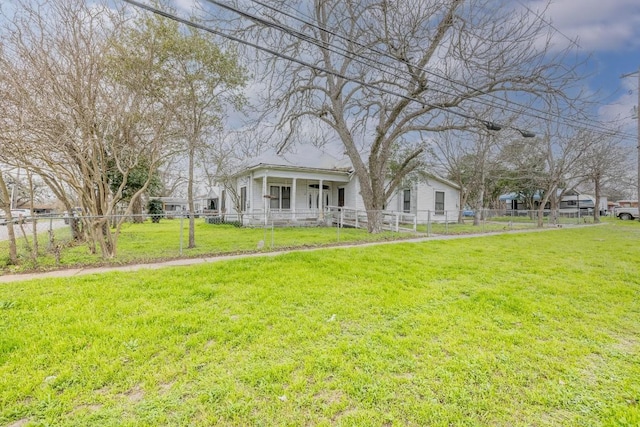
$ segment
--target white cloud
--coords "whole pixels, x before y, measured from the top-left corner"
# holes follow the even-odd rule
[[[197,0],[176,0],[175,5],[178,10],[180,10],[188,12],[192,12],[196,9],[200,2]]]
[[[637,117],[634,112],[634,108],[637,108],[638,98],[638,80],[636,75],[622,80],[626,92],[613,102],[609,104],[601,106],[598,111],[599,117],[606,122],[614,122],[619,123],[628,133],[634,133],[637,126]]]
[[[557,0],[552,2],[544,15],[546,20],[561,33],[556,36],[556,40],[565,45],[570,42],[565,38],[573,39],[578,38],[578,43],[581,49],[588,51],[627,51],[640,48],[640,2],[636,0]],[[536,0],[526,3],[527,7],[535,11],[541,11],[546,3],[545,1]]]

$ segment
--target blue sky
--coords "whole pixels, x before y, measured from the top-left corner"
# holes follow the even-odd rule
[[[591,55],[587,70],[591,75],[588,81],[589,89],[597,93],[600,101],[599,113],[602,120],[624,118],[625,128],[628,132],[635,134],[636,122],[633,118],[633,107],[638,103],[638,76],[622,79],[621,75],[640,70],[640,0],[554,0],[545,14],[547,20],[556,30],[556,42],[561,46],[569,43],[568,39],[575,40],[581,55]],[[521,2],[533,10],[538,10],[545,3],[540,0]]]
[[[625,130],[635,135],[636,122],[633,116],[633,109],[638,101],[638,76],[622,79],[622,75],[640,70],[640,0],[552,0],[550,6],[546,9],[547,0],[509,0],[538,13],[543,13],[545,20],[556,30],[554,42],[560,47],[573,43],[583,57],[591,56],[586,70],[590,75],[587,83],[589,91],[596,92],[600,105],[598,112],[602,121],[621,119],[625,122]],[[199,0],[169,0],[181,9],[189,9]],[[11,6],[12,0],[0,0],[6,10]],[[496,6],[500,6],[501,0],[496,0]]]

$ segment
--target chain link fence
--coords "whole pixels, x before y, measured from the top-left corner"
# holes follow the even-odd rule
[[[122,223],[117,243],[117,261],[122,262],[134,262],[186,257],[244,253],[381,241],[407,238],[504,232],[545,227],[575,226],[593,222],[592,212],[557,212],[519,211],[492,210],[472,211],[422,211],[410,213],[383,211],[373,212],[335,207],[329,207],[322,211],[273,211],[238,214],[223,214],[212,212],[190,216],[187,212],[176,212],[157,215],[132,215],[92,216],[83,214],[35,216],[25,215],[13,219],[14,234],[18,245],[24,250],[34,247],[33,242],[37,235],[39,250],[45,258],[55,252],[55,264],[73,257],[80,263],[92,263],[99,254],[95,251],[88,256],[85,242],[89,230],[107,230],[115,234],[117,224]],[[6,223],[0,226],[0,246],[7,245],[8,227]],[[373,217],[380,221],[380,233],[371,233],[367,230]],[[189,233],[191,219],[194,224],[193,234]],[[191,235],[196,245],[191,245]]]

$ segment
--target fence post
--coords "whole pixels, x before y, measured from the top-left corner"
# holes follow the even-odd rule
[[[417,212],[414,216],[413,223],[413,229],[414,233],[417,232]]]
[[[482,232],[485,233],[486,233],[486,211],[483,207],[480,211],[480,215],[482,223]]]
[[[183,253],[183,227],[184,215],[180,215],[180,235],[179,254],[182,255]]]
[[[399,225],[400,213],[396,213],[395,224],[395,231],[398,232],[399,232]]]
[[[427,212],[427,236],[430,237],[431,235],[431,212],[429,209]]]
[[[359,227],[358,211],[359,210],[355,209],[355,228],[358,229]]]
[[[579,225],[580,224],[581,214],[580,208],[578,206],[577,213],[577,225]],[[577,197],[579,197],[578,195]]]
[[[445,221],[445,234],[447,234],[447,236],[449,232],[448,227],[448,213],[445,209],[444,213]]]

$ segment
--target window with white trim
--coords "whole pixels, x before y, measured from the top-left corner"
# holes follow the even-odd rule
[[[290,209],[291,197],[291,186],[283,186],[272,185],[270,188],[270,209]]]
[[[436,214],[440,215],[444,214],[445,206],[445,193],[441,191],[436,191],[435,194],[435,208]]]
[[[411,211],[411,191],[410,189],[407,189],[403,190],[403,212],[406,213],[410,213]]]
[[[245,212],[247,208],[247,187],[241,187],[240,190],[240,208],[241,212]]]

